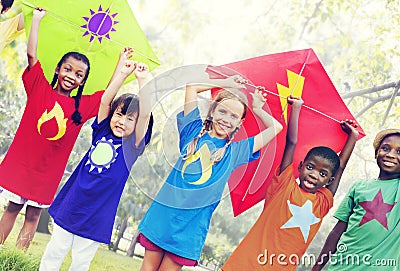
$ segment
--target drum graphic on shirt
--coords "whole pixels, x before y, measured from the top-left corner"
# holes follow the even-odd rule
[[[107,139],[103,137],[97,141],[95,145],[92,145],[88,156],[88,160],[85,165],[90,165],[89,173],[96,169],[98,173],[101,173],[104,169],[108,169],[115,160],[118,155],[117,150],[122,144],[114,144],[113,139]]]
[[[57,123],[58,131],[56,135],[52,137],[48,137],[45,139],[52,140],[57,140],[64,136],[67,126],[67,122],[68,118],[64,118],[64,113],[62,108],[56,101],[55,104],[53,108],[50,112],[47,112],[47,108],[45,111],[39,119],[37,125],[37,129],[39,134],[42,135],[41,130],[42,125],[45,123],[54,119]]]

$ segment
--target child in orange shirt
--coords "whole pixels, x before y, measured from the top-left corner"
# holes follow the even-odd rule
[[[264,209],[255,224],[221,269],[224,271],[257,270],[295,270],[301,258],[320,227],[322,219],[333,205],[333,197],[336,191],[342,174],[355,145],[358,135],[352,121],[341,121],[341,127],[348,135],[347,141],[339,156],[330,148],[321,146],[313,148],[308,152],[304,160],[299,166],[299,184],[295,181],[294,173],[293,158],[298,136],[298,120],[303,101],[299,98],[288,96],[288,102],[291,106],[291,110],[286,139],[286,145],[280,166],[277,170],[266,192]]]

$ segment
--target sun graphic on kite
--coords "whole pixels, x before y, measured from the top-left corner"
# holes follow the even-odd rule
[[[100,5],[97,12],[96,12],[91,9],[90,10],[91,17],[82,17],[87,23],[80,27],[86,29],[85,33],[82,36],[90,35],[90,43],[97,37],[98,41],[101,43],[104,37],[110,40],[110,32],[115,32],[114,25],[120,22],[115,20],[115,16],[116,17],[118,13],[110,14],[110,10],[109,8],[104,11],[101,5]]]
[[[114,144],[112,139],[107,140],[104,136],[96,142],[96,145],[92,145],[89,151],[88,160],[85,165],[90,165],[89,173],[96,169],[98,173],[101,173],[104,169],[108,169],[115,160],[118,155],[117,150],[122,144]]]

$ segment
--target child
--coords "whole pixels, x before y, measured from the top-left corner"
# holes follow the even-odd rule
[[[286,139],[286,143],[280,167],[276,169],[276,173],[267,189],[264,208],[255,224],[221,269],[227,271],[250,270],[254,271],[263,270],[295,270],[300,259],[319,228],[323,217],[327,214],[333,203],[333,197],[337,189],[341,176],[357,140],[358,136],[357,130],[351,126],[351,122],[341,122],[342,129],[349,135],[346,143],[340,155],[340,159],[334,151],[326,147],[315,147],[308,152],[304,160],[299,166],[299,185],[297,184],[293,173],[294,169],[292,163],[298,135],[298,121],[301,107],[303,103],[301,99],[288,96],[288,102],[291,106],[291,110]]]
[[[208,231],[211,217],[221,198],[226,182],[234,169],[259,157],[259,150],[275,137],[282,129],[282,125],[261,108],[266,103],[259,88],[253,93],[253,111],[267,128],[255,136],[238,142],[232,142],[234,136],[243,123],[247,110],[247,97],[237,89],[222,89],[214,99],[203,123],[197,105],[197,94],[210,89],[211,85],[203,86],[187,85],[185,97],[184,110],[177,115],[177,120],[180,139],[179,144],[181,155],[166,181],[138,227],[141,232],[138,239],[145,248],[144,260],[140,271],[153,270],[180,270],[183,265],[190,266],[196,266]],[[221,80],[211,80],[210,84],[225,88],[234,88],[243,87],[244,80],[237,76]]]
[[[119,201],[132,166],[150,139],[152,122],[149,123],[151,111],[149,93],[140,92],[140,100],[136,95],[130,94],[121,95],[118,99],[112,101],[127,76],[134,71],[140,88],[143,84],[149,68],[143,64],[136,65],[132,61],[126,60],[125,65],[115,77],[106,90],[102,98],[97,118],[92,125],[93,131],[92,146],[81,161],[50,207],[49,212],[55,221],[52,237],[42,258],[40,267],[40,271],[59,270],[65,256],[72,246],[72,261],[70,270],[88,270],[91,262],[100,243],[109,243]],[[105,148],[111,154],[105,159]],[[144,137],[148,129],[147,139]]]
[[[9,19],[0,22],[0,53],[1,53],[4,47],[20,34],[23,32],[24,28],[24,21],[22,13],[19,14]],[[11,7],[13,4],[14,0],[0,0],[0,12],[2,15],[6,13]]]
[[[9,199],[8,205],[0,221],[0,244],[4,243],[13,227],[16,217],[25,204],[27,204],[24,223],[17,239],[17,247],[27,249],[35,233],[42,208],[48,207],[52,201],[64,171],[69,156],[78,135],[84,122],[95,116],[98,110],[103,90],[92,95],[81,95],[89,73],[90,67],[88,59],[84,55],[74,52],[70,52],[63,56],[56,68],[52,84],[50,85],[44,76],[41,65],[36,56],[39,24],[46,12],[38,7],[34,12],[27,50],[28,60],[28,66],[22,76],[23,81],[27,95],[27,104],[15,137],[5,157],[0,166],[0,194]],[[76,96],[70,98],[70,92],[78,88]]]
[[[321,270],[330,259],[328,270],[363,270],[399,270],[400,258],[399,248],[400,222],[400,129],[386,129],[378,133],[373,143],[377,164],[380,170],[378,178],[364,181],[356,182],[350,189],[347,195],[338,208],[334,216],[339,220],[329,235],[316,263],[312,270]]]

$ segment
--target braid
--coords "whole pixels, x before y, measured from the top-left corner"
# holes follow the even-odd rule
[[[202,129],[196,138],[193,139],[187,146],[187,151],[183,158],[185,160],[189,158],[190,156],[194,154],[196,150],[197,144],[200,138],[206,133],[207,129],[205,123],[203,123],[203,127]]]
[[[220,161],[223,157],[227,148],[232,142],[235,134],[238,132],[239,128],[238,126],[231,134],[229,138],[229,139],[224,146],[225,147],[220,148],[212,154],[211,159],[213,163],[216,163]]]
[[[57,72],[56,74],[55,72],[51,83],[51,87],[54,89],[58,76]]]
[[[85,85],[80,85],[82,86],[79,86],[77,94],[73,97],[75,101],[75,110],[71,117],[71,118],[76,125],[80,125],[81,123],[82,117],[79,111],[80,100],[83,92],[83,86]]]

